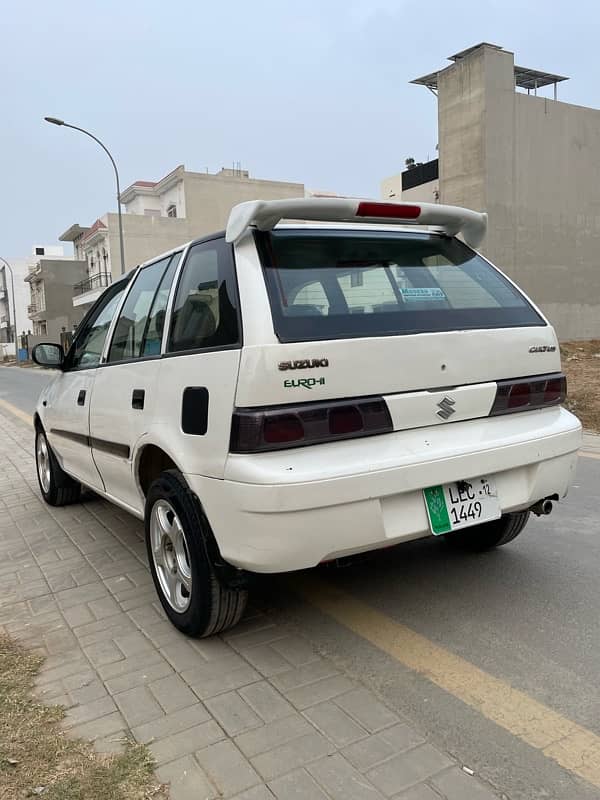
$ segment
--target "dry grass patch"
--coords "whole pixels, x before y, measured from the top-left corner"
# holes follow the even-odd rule
[[[562,367],[568,378],[568,396],[566,406],[581,419],[584,428],[600,433],[600,340],[591,340],[586,342],[566,342],[561,344]]]
[[[43,659],[28,652],[8,637],[0,635],[0,800],[19,800],[23,798],[39,796],[46,800],[164,800],[168,797],[164,788],[159,786],[153,774],[153,763],[146,748],[128,741],[121,754],[103,755],[96,753],[89,742],[71,738],[61,730],[60,723],[65,711],[59,706],[47,706],[37,701],[33,695],[33,684]]]

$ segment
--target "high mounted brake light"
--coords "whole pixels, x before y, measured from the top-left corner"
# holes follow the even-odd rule
[[[270,201],[250,201],[236,205],[231,211],[226,231],[226,241],[235,243],[251,225],[262,231],[272,230],[281,219],[339,222],[368,222],[412,224],[441,228],[448,235],[462,234],[467,244],[476,248],[484,238],[487,225],[487,215],[460,207],[427,203],[410,204],[368,201],[345,198],[299,198]]]
[[[391,203],[365,202],[360,202],[355,215],[362,217],[387,218],[395,219],[412,220],[419,218],[422,209],[417,205],[411,205]]]

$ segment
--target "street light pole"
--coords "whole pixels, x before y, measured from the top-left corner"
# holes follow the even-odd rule
[[[125,270],[124,239],[123,234],[122,217],[120,195],[120,185],[119,176],[116,164],[113,157],[107,147],[94,135],[88,131],[80,127],[68,123],[60,119],[52,117],[44,117],[44,120],[55,125],[67,127],[81,132],[94,140],[104,150],[111,162],[115,173],[117,193],[117,202],[121,265],[121,274],[124,274]]]
[[[13,317],[13,339],[15,347],[15,358],[18,365],[19,362],[17,336],[17,332],[16,309],[15,304],[14,281],[14,274],[9,262],[0,256],[0,260],[10,272],[11,278],[12,313]]]

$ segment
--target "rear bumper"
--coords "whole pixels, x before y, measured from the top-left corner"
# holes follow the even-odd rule
[[[199,497],[211,523],[224,559],[238,567],[259,572],[280,572],[312,567],[324,560],[386,546],[430,535],[422,491],[424,487],[481,476],[494,476],[503,512],[522,509],[551,494],[565,495],[571,481],[581,441],[581,427],[578,419],[560,407],[546,410],[393,433],[372,438],[249,456],[229,456],[225,481],[186,474],[190,486]]]

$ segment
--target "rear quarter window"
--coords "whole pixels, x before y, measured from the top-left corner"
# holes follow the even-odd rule
[[[232,247],[222,238],[197,243],[191,247],[185,261],[174,301],[171,326],[167,351],[173,353],[193,350],[240,346],[240,329],[236,286]]]
[[[256,235],[270,301],[275,331],[281,341],[295,341],[406,334],[467,329],[546,325],[544,321],[527,300],[509,281],[480,256],[457,239],[422,233],[390,233],[378,231],[308,231],[284,229]]]

